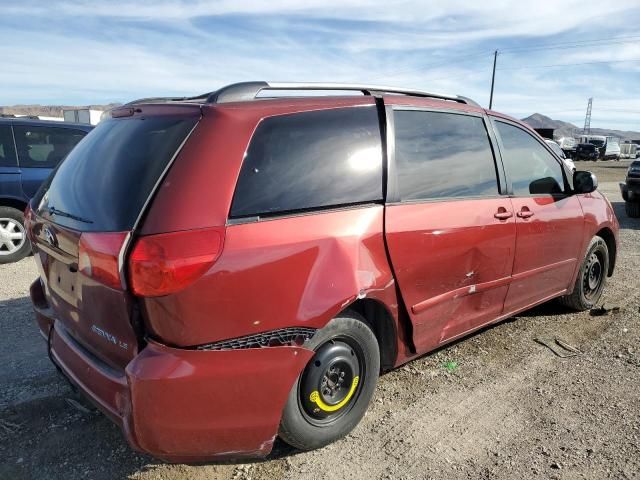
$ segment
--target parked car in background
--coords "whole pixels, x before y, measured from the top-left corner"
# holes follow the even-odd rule
[[[67,377],[119,426],[133,447],[169,461],[188,461],[268,454],[277,435],[297,449],[316,449],[348,434],[364,416],[381,373],[479,329],[555,297],[574,310],[587,310],[597,303],[616,262],[618,222],[590,172],[571,172],[528,125],[461,97],[378,86],[249,82],[231,85],[197,97],[140,100],[115,109],[77,146],[31,202],[26,220],[40,277],[30,286],[35,315],[52,360]],[[322,90],[354,93],[336,96],[307,96]],[[299,97],[272,98],[283,90],[298,92]]]
[[[41,184],[79,141],[91,130],[92,126],[55,122],[16,118],[0,118],[0,263],[14,262],[26,256],[30,251],[29,241],[25,233],[23,216],[23,212],[29,200],[36,192]]]
[[[589,135],[584,135],[580,136],[580,143],[589,143],[594,145],[598,148],[599,154],[599,158],[603,160],[608,160],[612,159],[616,160],[620,160],[620,148],[618,139],[611,136]]]
[[[627,171],[625,182],[620,184],[621,193],[624,201],[625,201],[625,210],[628,216],[634,218],[640,217],[640,160],[636,160],[631,163]]]
[[[572,173],[576,171],[575,165],[572,159],[567,157],[556,141],[546,139],[545,142],[558,157],[562,160]]]
[[[598,149],[595,145],[587,143],[577,144],[576,149],[575,160],[590,160],[592,161],[600,159],[600,153]]]
[[[621,152],[620,154],[620,158],[633,159],[637,158],[640,152],[638,150],[638,145],[631,143],[625,143],[620,145]]]

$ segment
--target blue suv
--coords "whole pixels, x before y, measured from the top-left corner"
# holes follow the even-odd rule
[[[24,229],[23,212],[28,202],[51,172],[67,155],[80,140],[94,127],[90,125],[17,118],[0,118],[0,263],[8,263],[20,260],[30,252],[30,245]]]

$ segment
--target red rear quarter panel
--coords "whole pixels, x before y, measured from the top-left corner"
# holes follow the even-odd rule
[[[383,205],[377,205],[227,226],[224,252],[207,274],[185,290],[169,296],[143,299],[143,305],[151,332],[165,343],[182,346],[197,345],[292,326],[320,328],[359,296],[376,299],[390,307],[395,318],[397,305],[394,280],[387,261],[383,235]]]

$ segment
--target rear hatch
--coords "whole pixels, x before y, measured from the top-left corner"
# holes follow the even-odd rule
[[[34,251],[46,297],[56,319],[84,349],[113,367],[122,368],[137,354],[141,332],[138,324],[134,298],[125,288],[124,273],[124,258],[128,243],[157,187],[200,118],[200,108],[196,105],[149,105],[115,110],[113,118],[102,122],[74,149],[42,187],[31,203],[33,211],[29,225]]]

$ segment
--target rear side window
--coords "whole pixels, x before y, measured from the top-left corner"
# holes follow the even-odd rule
[[[32,167],[53,168],[64,159],[75,146],[87,133],[83,131],[69,128],[46,127],[38,126],[15,126],[14,131],[18,152],[19,162],[21,167]]]
[[[377,112],[374,106],[366,106],[309,112],[271,117],[262,121],[256,129],[243,162],[231,210],[231,218],[257,216],[382,200],[382,158],[381,139]]]
[[[395,155],[399,196],[402,201],[490,196],[498,195],[498,183],[494,158],[486,128],[483,119],[479,117],[449,113],[406,110],[398,110],[393,113],[396,136],[396,151]]]
[[[545,149],[531,134],[520,128],[497,120],[495,123],[502,142],[502,158],[509,178],[511,182],[514,195],[525,196],[532,194],[561,194],[564,190],[564,179],[561,166],[554,156]]]
[[[11,127],[7,125],[0,126],[0,167],[13,167],[17,166],[14,144]]]
[[[170,116],[155,117],[151,116],[107,120],[100,122],[60,165],[56,173],[40,191],[34,201],[42,212],[52,208],[63,212],[52,217],[56,223],[83,231],[124,231],[132,229],[152,190],[180,146],[197,122],[198,117]]]

